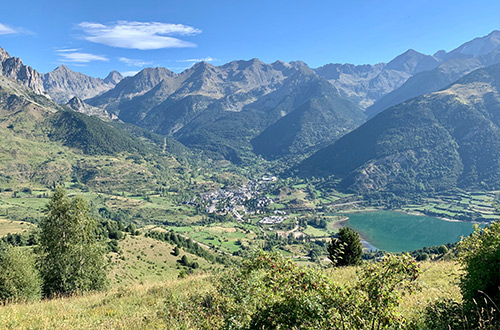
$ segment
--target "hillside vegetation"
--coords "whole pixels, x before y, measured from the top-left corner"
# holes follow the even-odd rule
[[[196,275],[180,280],[167,280],[162,283],[150,283],[130,285],[113,289],[108,292],[85,295],[26,304],[14,304],[1,307],[0,327],[7,329],[27,329],[31,328],[48,329],[56,327],[60,329],[131,329],[152,329],[163,328],[174,329],[201,328],[200,324],[204,321],[196,311],[199,300],[195,298],[214,294],[214,280],[206,275]],[[398,310],[414,319],[423,310],[427,304],[438,298],[449,298],[458,299],[459,291],[456,282],[459,271],[457,264],[453,262],[427,262],[422,264],[421,291],[411,296],[405,296]],[[326,272],[338,285],[350,285],[355,281],[359,268],[349,267]],[[216,320],[205,319],[208,322]]]

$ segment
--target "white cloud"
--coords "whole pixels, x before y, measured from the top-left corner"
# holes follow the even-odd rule
[[[4,24],[0,23],[0,35],[15,34],[19,33],[18,32],[18,31]]]
[[[60,57],[60,61],[64,62],[75,63],[88,63],[92,61],[104,61],[106,62],[110,60],[106,57],[101,55],[97,55],[89,53],[80,52],[71,50],[58,50],[57,52],[58,52]]]
[[[83,38],[89,41],[114,47],[145,50],[168,48],[177,48],[194,47],[197,45],[171,36],[190,36],[200,34],[202,31],[193,27],[180,24],[174,24],[155,22],[118,21],[108,25],[90,22],[83,22],[77,25],[85,34]]]
[[[197,58],[181,60],[178,60],[178,62],[209,62],[216,61],[218,60],[213,58],[209,56],[208,57],[202,58]]]
[[[133,76],[135,75],[140,71],[124,71],[126,72],[121,72],[121,74],[125,77],[129,76]]]
[[[122,57],[120,57],[119,60],[120,62],[124,63],[128,66],[143,67],[148,65],[152,65],[154,63],[151,61],[146,61],[138,59],[133,59]]]
[[[56,49],[56,52],[75,52],[80,51],[80,49],[72,48],[74,49],[64,48],[59,48],[61,49]]]

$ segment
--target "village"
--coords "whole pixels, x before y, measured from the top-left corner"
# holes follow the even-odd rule
[[[272,199],[264,194],[265,188],[272,182],[274,182],[278,179],[274,176],[264,176],[257,181],[251,180],[246,184],[237,189],[220,189],[216,191],[205,193],[200,196],[200,202],[205,208],[205,212],[211,214],[232,214],[238,221],[244,221],[243,216],[267,213],[266,208],[273,203]],[[259,222],[269,224],[279,223],[287,219],[286,212],[282,211],[275,211],[275,215],[261,219]],[[193,204],[194,200],[189,203]]]

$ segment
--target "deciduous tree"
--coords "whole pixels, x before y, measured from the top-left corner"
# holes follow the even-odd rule
[[[68,294],[85,291],[102,289],[106,283],[106,277],[104,253],[104,249],[97,235],[97,220],[90,216],[88,205],[83,199],[76,197],[71,200],[67,197],[64,188],[57,187],[46,207],[45,216],[41,223],[40,247],[42,256],[41,269],[43,281],[43,295],[50,296],[57,294]]]

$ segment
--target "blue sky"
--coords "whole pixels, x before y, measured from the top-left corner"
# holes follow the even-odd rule
[[[180,0],[123,0],[119,1],[109,0],[18,0],[2,2],[0,16],[0,46],[41,72],[47,72],[62,64],[89,75],[103,77],[113,69],[123,72],[136,72],[147,66],[164,66],[178,73],[202,58],[218,66],[233,60],[258,58],[265,62],[302,60],[313,68],[328,63],[350,63],[357,64],[386,62],[410,48],[430,55],[443,48],[448,51],[473,38],[483,36],[500,27],[500,0],[400,0],[286,1],[276,0],[228,1]]]

